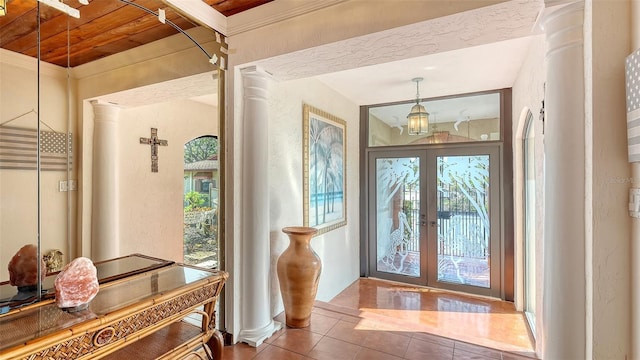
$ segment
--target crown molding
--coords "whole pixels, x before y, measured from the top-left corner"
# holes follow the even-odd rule
[[[335,5],[348,0],[309,0],[305,1],[295,0],[276,0],[231,16],[227,18],[227,36],[232,36],[269,25]]]

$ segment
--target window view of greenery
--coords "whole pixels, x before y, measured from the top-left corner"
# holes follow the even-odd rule
[[[183,250],[184,263],[209,268],[218,268],[218,191],[219,185],[218,138],[211,136],[205,136],[190,141],[184,145],[184,195],[183,199],[184,215],[184,230],[183,234],[184,246]]]

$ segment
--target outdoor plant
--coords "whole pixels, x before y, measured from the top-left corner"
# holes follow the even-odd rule
[[[185,194],[184,221],[184,245],[185,263],[195,265],[197,265],[205,259],[209,258],[215,254],[217,250],[217,214],[211,207],[203,206],[205,202],[206,196],[194,191]]]
[[[203,196],[199,192],[193,191],[191,191],[186,194],[185,195],[185,199],[186,205],[184,208],[185,212],[201,210],[202,206],[205,202],[205,200]]]

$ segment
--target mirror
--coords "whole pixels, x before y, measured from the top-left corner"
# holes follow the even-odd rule
[[[214,32],[200,27],[158,1],[155,8],[165,8],[167,24],[160,23],[158,19],[127,1],[113,0],[92,1],[85,7],[75,0],[64,2],[79,9],[81,16],[79,20],[34,0],[8,1],[6,14],[0,18],[0,311],[6,311],[15,305],[11,299],[18,295],[18,287],[10,284],[8,266],[13,256],[26,244],[39,245],[38,252],[48,260],[42,267],[52,266],[41,290],[20,300],[24,303],[38,300],[38,295],[50,290],[56,270],[78,256],[93,257],[92,222],[96,215],[91,213],[93,184],[93,110],[89,100],[106,99],[108,95],[195,75],[207,74],[207,81],[214,83],[216,88],[223,89],[224,71],[218,70],[226,58],[224,39]],[[182,260],[182,233],[177,239],[177,244],[168,257],[164,246],[158,242],[166,228],[157,226],[154,234],[147,225],[149,221],[138,214],[154,215],[133,193],[116,205],[129,209],[137,206],[135,224],[108,246],[118,250],[109,259],[136,253],[172,260]],[[150,123],[135,129],[136,110],[125,110],[133,120],[126,122],[134,141],[121,141],[116,147],[128,146],[131,150],[122,150],[122,162],[128,162],[134,154],[141,161],[137,167],[146,180],[140,182],[146,189],[155,189],[160,206],[164,206],[163,170],[171,169],[173,158],[160,149],[160,175],[150,174],[150,149],[138,143],[139,137],[149,137]],[[222,117],[220,107],[208,107],[203,113],[211,124],[207,130],[192,129],[200,125],[177,111],[172,120],[193,132],[187,140],[204,135],[219,135],[217,120]],[[179,140],[168,144],[179,151],[177,209],[168,211],[182,219],[183,148]],[[124,22],[118,30],[105,31],[104,27],[115,19]],[[192,36],[184,36],[171,27],[169,22],[182,29],[193,28]],[[161,140],[172,134],[171,130],[158,126]],[[144,50],[119,54],[146,43]],[[108,69],[93,64],[105,57]],[[157,98],[156,93],[148,92],[147,98]],[[221,102],[222,91],[218,91],[217,103]],[[163,41],[162,45],[153,45],[156,40]],[[163,50],[168,53],[153,56]]]
[[[73,255],[70,241],[74,236],[73,207],[76,191],[67,191],[71,179],[77,179],[73,166],[73,135],[69,127],[72,116],[71,91],[67,68],[37,61],[38,52],[37,31],[39,27],[37,2],[7,2],[7,15],[0,17],[0,42],[2,46],[0,60],[0,226],[0,281],[4,282],[0,287],[0,305],[13,300],[27,303],[38,300],[38,284],[33,282],[37,279],[38,265],[35,257],[47,254],[47,262],[41,262],[41,271],[45,272],[48,263],[52,272],[57,271]],[[52,10],[45,10],[40,14],[43,19],[52,15]],[[68,52],[68,46],[59,49],[64,55]],[[11,264],[13,276],[8,271]]]

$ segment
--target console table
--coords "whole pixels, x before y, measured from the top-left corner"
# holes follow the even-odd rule
[[[166,261],[160,266],[110,276],[111,281],[101,282],[99,291],[86,310],[70,313],[58,308],[52,298],[14,309],[0,316],[0,359],[100,359],[139,340],[169,327],[191,314],[196,314],[200,321],[199,331],[158,358],[178,359],[186,356],[205,344],[213,354],[206,353],[209,358],[221,359],[223,343],[221,334],[215,327],[215,304],[228,277],[227,272],[198,268]],[[107,262],[107,268],[118,269],[118,262],[131,262],[130,256]]]

